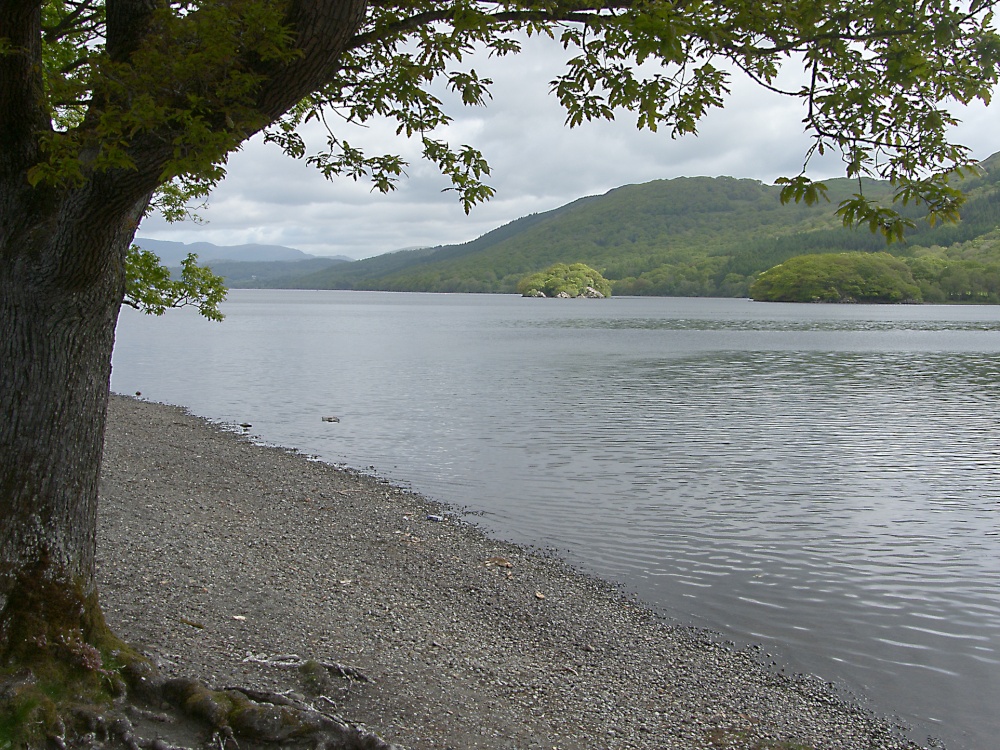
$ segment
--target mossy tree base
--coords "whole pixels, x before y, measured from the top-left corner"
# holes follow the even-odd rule
[[[401,750],[368,731],[312,704],[303,698],[241,688],[211,689],[197,680],[184,678],[162,679],[145,659],[129,651],[122,664],[112,670],[101,668],[90,674],[80,674],[78,665],[67,663],[62,683],[39,679],[29,667],[8,668],[0,676],[0,750],[96,750],[103,747],[109,750],[170,750],[210,748],[217,750],[254,750],[270,747],[340,750]],[[320,694],[315,703],[331,704],[330,700]]]
[[[39,570],[37,576],[27,572],[11,590],[0,612],[0,750],[140,749],[213,748],[221,750],[275,746],[353,750],[388,750],[392,747],[373,734],[307,702],[285,696],[237,688],[214,690],[193,679],[163,679],[149,661],[115,636],[106,625],[95,593],[89,594],[76,582],[51,580]],[[317,704],[328,705],[333,702],[317,694]]]

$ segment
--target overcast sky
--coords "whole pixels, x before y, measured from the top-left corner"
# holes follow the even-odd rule
[[[733,93],[724,109],[711,113],[700,126],[698,136],[672,140],[667,133],[637,132],[633,115],[626,113],[613,123],[591,123],[571,130],[563,125],[565,115],[547,89],[565,55],[557,45],[529,46],[521,55],[474,65],[480,74],[494,79],[492,104],[485,108],[451,108],[456,121],[440,136],[456,145],[468,143],[482,149],[494,172],[487,181],[498,194],[466,216],[453,193],[441,191],[448,185],[432,165],[421,163],[411,145],[395,137],[392,126],[375,126],[346,136],[353,145],[369,144],[370,153],[403,153],[411,162],[398,190],[388,195],[372,192],[369,184],[343,179],[328,181],[308,166],[255,139],[231,157],[226,180],[213,193],[208,208],[199,212],[207,224],[187,222],[169,225],[156,215],[145,219],[138,236],[184,242],[208,241],[219,245],[254,243],[286,245],[316,255],[342,255],[358,259],[404,248],[465,242],[528,213],[550,210],[583,196],[603,193],[617,186],[683,176],[729,176],[773,182],[777,176],[797,174],[809,144],[802,132],[803,111],[797,101],[776,96],[734,76]],[[958,137],[980,160],[1000,150],[1000,104],[990,108],[976,107],[956,112],[963,122]],[[809,175],[818,178],[843,175],[839,160],[813,161]]]

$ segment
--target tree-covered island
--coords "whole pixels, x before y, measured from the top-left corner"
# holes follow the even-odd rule
[[[565,264],[560,263],[551,266],[543,271],[531,275],[521,280],[518,285],[518,292],[525,297],[586,298],[602,299],[612,296],[611,283],[604,278],[601,273],[583,263]]]
[[[750,288],[751,297],[757,301],[891,303],[920,301],[920,292],[907,265],[887,253],[854,253],[804,255],[795,257],[762,273]]]

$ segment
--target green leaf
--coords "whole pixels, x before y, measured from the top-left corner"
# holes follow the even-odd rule
[[[194,306],[202,316],[210,320],[221,321],[225,317],[218,306],[226,299],[227,292],[222,278],[213,274],[210,268],[198,266],[196,254],[190,254],[182,261],[180,278],[173,279],[168,268],[162,265],[155,254],[133,245],[128,251],[126,259],[126,292],[124,303],[147,314],[161,315],[168,309]]]

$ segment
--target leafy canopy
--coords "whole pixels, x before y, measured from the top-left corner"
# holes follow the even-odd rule
[[[390,120],[399,136],[418,140],[423,157],[436,164],[466,210],[493,195],[485,156],[471,144],[450,144],[442,134],[451,118],[434,86],[442,82],[468,106],[487,104],[491,82],[465,63],[471,52],[484,49],[497,58],[513,54],[539,37],[555,41],[567,51],[567,65],[551,85],[572,126],[633,111],[638,126],[676,137],[696,133],[699,121],[710,109],[724,106],[733,74],[746,74],[762,86],[803,101],[803,126],[813,139],[800,174],[784,180],[783,199],[813,203],[825,198],[825,186],[806,177],[812,154],[838,151],[851,178],[878,177],[892,181],[895,202],[922,204],[934,220],[955,219],[962,198],[951,177],[974,166],[967,148],[951,142],[952,104],[989,100],[1000,69],[1000,40],[993,25],[992,2],[850,0],[823,2],[616,0],[450,1],[410,0],[370,2],[338,65],[304,98],[272,112],[255,98],[272,68],[299,56],[296,31],[286,20],[288,9],[308,0],[168,0],[154,4],[133,44],[107,49],[109,11],[127,4],[119,0],[44,0],[44,82],[49,127],[41,132],[42,158],[29,175],[34,184],[69,185],[106,169],[137,169],[151,149],[167,149],[152,206],[173,220],[188,215],[192,201],[203,200],[224,175],[227,155],[257,131],[293,158],[304,159],[328,176],[370,180],[376,190],[391,191],[408,165],[398,154],[369,154],[346,139],[344,126]],[[894,239],[910,224],[890,207],[868,199],[860,189],[838,209],[845,223],[866,225]],[[322,125],[321,143],[308,143],[304,124]],[[0,27],[0,55],[19,52]],[[783,69],[802,83],[781,89]]]

